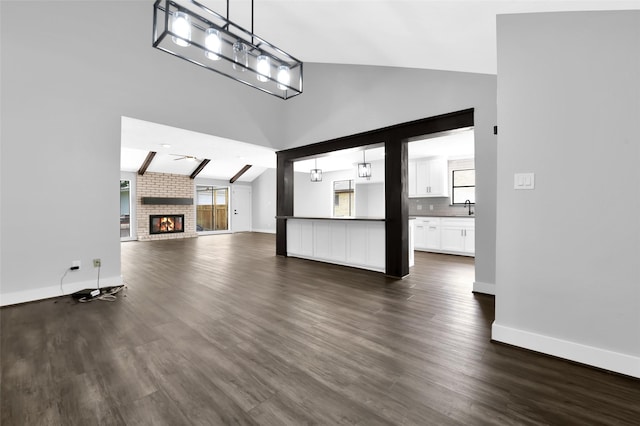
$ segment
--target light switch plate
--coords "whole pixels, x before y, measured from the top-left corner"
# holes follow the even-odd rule
[[[531,190],[535,189],[535,173],[514,173],[514,189],[519,190]]]

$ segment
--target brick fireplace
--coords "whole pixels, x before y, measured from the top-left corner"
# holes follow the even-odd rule
[[[195,207],[193,203],[194,191],[194,181],[187,176],[161,173],[148,173],[137,176],[137,236],[140,241],[197,237],[195,222]],[[159,228],[150,229],[155,222]]]

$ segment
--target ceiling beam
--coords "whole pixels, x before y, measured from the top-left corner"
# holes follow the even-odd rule
[[[252,165],[245,165],[242,169],[231,178],[229,182],[232,184],[240,178],[248,169],[252,167]]]
[[[139,175],[144,175],[144,174],[151,163],[156,154],[156,152],[152,151],[150,151],[144,161],[138,172]]]
[[[203,159],[202,161],[196,168],[192,173],[190,176],[191,179],[194,179],[207,165],[211,160],[209,159]]]

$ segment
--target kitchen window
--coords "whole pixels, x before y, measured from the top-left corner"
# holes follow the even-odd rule
[[[333,217],[355,217],[355,187],[354,180],[334,181],[333,195],[334,199],[333,206]]]
[[[452,204],[463,204],[468,200],[475,204],[476,200],[475,193],[475,169],[461,169],[452,171]]]

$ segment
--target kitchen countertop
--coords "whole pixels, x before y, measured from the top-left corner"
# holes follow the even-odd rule
[[[276,219],[291,219],[314,220],[338,220],[359,221],[386,221],[386,218],[372,217],[312,217],[290,216],[276,216]]]
[[[422,215],[412,215],[411,217],[417,218],[422,217],[436,217],[457,218],[470,218],[475,219],[475,215],[470,215],[466,214],[462,215],[456,215],[438,214],[426,215],[428,214],[424,214]]]

